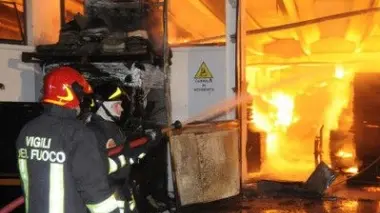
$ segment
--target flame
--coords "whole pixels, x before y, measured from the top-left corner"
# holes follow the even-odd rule
[[[314,140],[318,137],[323,141],[322,160],[330,165],[329,135],[332,130],[348,130],[352,124],[352,112],[348,113],[349,118],[340,116],[345,109],[350,109],[352,92],[351,84],[353,77],[352,72],[348,72],[343,66],[338,65],[334,67],[321,67],[313,72],[313,68],[288,66],[277,69],[251,66],[247,67],[246,76],[248,83],[248,91],[253,97],[253,101],[250,107],[250,130],[265,133],[264,150],[262,154],[263,158],[260,175],[270,178],[305,181],[315,168],[314,149]],[[299,81],[282,87],[266,93],[258,93],[259,89],[278,81],[288,75],[295,76],[308,72],[307,78],[299,77]],[[355,152],[346,152],[342,150],[336,154],[344,158],[353,158]],[[321,74],[321,70],[330,70]],[[249,174],[250,178],[258,174]],[[347,171],[354,172],[351,168]],[[323,131],[320,129],[324,126]]]
[[[374,192],[379,193],[380,191],[380,187],[365,187],[362,189],[368,192]]]
[[[351,174],[357,174],[358,172],[358,167],[351,167],[347,169],[342,170],[344,171],[343,172]]]
[[[343,79],[345,74],[344,72],[344,68],[342,66],[338,65],[337,67],[336,65],[335,76],[337,79]]]
[[[268,97],[263,95],[263,100],[273,107],[273,111],[267,116],[261,113],[253,113],[252,120],[255,123],[258,130],[264,131],[268,133],[267,137],[266,146],[267,147],[266,151],[268,155],[278,154],[279,148],[279,140],[282,134],[286,133],[287,128],[292,124],[294,120],[293,116],[294,106],[294,101],[293,97],[281,92],[275,92]]]
[[[339,150],[337,154],[336,152],[336,156],[340,158],[353,158],[353,153],[347,152],[340,150],[340,152]]]
[[[277,113],[275,117],[275,126],[287,128],[292,123],[293,119],[294,102],[294,98],[286,94],[279,92],[278,93],[274,93],[272,99],[268,101],[271,104],[277,109]]]
[[[342,203],[341,211],[344,212],[356,212],[358,210],[359,202],[354,200],[345,200],[347,201],[343,202]]]

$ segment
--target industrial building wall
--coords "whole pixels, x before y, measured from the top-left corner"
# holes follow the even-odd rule
[[[14,45],[0,44],[0,83],[4,85],[4,89],[0,91],[0,101],[25,102],[32,102],[37,101],[39,95],[39,91],[41,80],[40,72],[38,66],[30,64],[26,64],[21,61],[21,53],[24,51],[32,51],[35,47]]]
[[[60,10],[59,5],[59,1],[33,0],[25,1],[26,14],[25,33],[27,36],[27,42],[28,46],[24,45],[17,45],[0,43],[0,83],[5,85],[5,89],[0,91],[0,101],[25,102],[31,102],[38,101],[42,80],[42,76],[38,65],[21,63],[21,53],[25,51],[32,52],[35,46],[39,44],[54,43],[57,39],[60,26],[60,19],[59,14]],[[41,11],[45,11],[42,14]]]
[[[200,113],[209,107],[221,102],[227,98],[233,97],[234,94],[232,88],[235,87],[235,78],[233,72],[227,72],[225,60],[225,46],[221,47],[197,47],[173,48],[173,64],[171,67],[172,74],[171,78],[172,102],[172,110],[174,120],[185,120]],[[42,80],[41,71],[38,65],[26,64],[21,62],[21,53],[24,51],[33,51],[34,47],[14,45],[0,44],[0,83],[5,84],[5,90],[0,90],[0,101],[37,101],[39,96]],[[200,69],[203,62],[207,67],[212,75],[211,82],[207,75],[197,80],[196,75]],[[227,116],[225,115],[218,118],[218,120],[229,119],[234,119],[234,111]]]
[[[234,95],[232,88],[235,87],[235,76],[234,72],[228,72],[226,68],[225,52],[226,47],[197,47],[173,48],[173,63],[171,67],[172,74],[171,79],[172,110],[173,120],[185,120],[202,112],[208,108]],[[41,71],[38,65],[26,64],[21,62],[21,53],[24,51],[33,51],[34,47],[27,46],[7,45],[0,45],[0,83],[5,84],[5,90],[0,90],[0,101],[29,102],[39,101],[38,100],[42,83],[42,78]],[[220,116],[217,120],[227,120],[235,118],[235,112],[233,111],[227,115]],[[169,173],[169,191],[173,191],[171,172],[170,160],[168,167]],[[155,93],[156,99],[164,99],[164,97]],[[160,116],[163,120],[165,115]]]

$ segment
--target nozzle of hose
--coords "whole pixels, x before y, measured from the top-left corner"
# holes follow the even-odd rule
[[[176,120],[172,125],[173,128],[176,129],[181,129],[182,127],[182,123],[178,120]]]

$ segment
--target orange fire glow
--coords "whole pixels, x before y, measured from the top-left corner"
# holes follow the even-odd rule
[[[353,158],[353,154],[351,153],[340,150],[337,154],[336,152],[336,156],[340,158]]]
[[[371,192],[375,192],[379,193],[380,191],[380,187],[364,187],[363,190],[366,191]]]
[[[354,174],[358,173],[358,167],[351,167],[347,169],[342,170],[346,173]]]
[[[15,1],[1,2],[0,5],[0,39],[22,40],[22,34],[20,31],[20,27],[18,21],[17,13],[15,12],[18,12],[20,16],[22,16],[23,10],[23,5],[22,1],[18,0],[13,0]],[[16,3],[15,5],[12,3]]]
[[[341,65],[335,67],[327,66],[314,67],[300,66],[284,66],[276,68],[272,67],[247,67],[246,74],[248,85],[248,92],[254,96],[251,108],[252,112],[250,130],[257,132],[264,132],[266,137],[264,147],[265,147],[263,163],[259,175],[267,178],[305,181],[315,168],[314,153],[314,139],[320,135],[320,128],[324,126],[322,134],[323,146],[323,161],[331,165],[329,145],[329,137],[330,131],[343,128],[348,129],[351,125],[352,119],[345,120],[343,124],[340,123],[342,111],[350,106],[351,86],[353,75],[349,70],[345,70]],[[257,94],[257,90],[289,76],[295,76],[299,74],[299,80],[290,85],[285,85],[281,88],[277,88],[269,92]],[[341,151],[335,154],[344,157],[353,157],[354,153]],[[349,168],[350,172],[357,172],[357,169]],[[250,178],[258,174],[249,174]]]

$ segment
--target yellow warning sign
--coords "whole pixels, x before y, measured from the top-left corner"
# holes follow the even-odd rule
[[[202,63],[199,68],[197,72],[194,77],[196,79],[209,79],[213,78],[213,76],[211,72],[205,62],[202,62]]]

